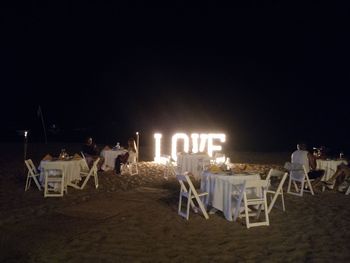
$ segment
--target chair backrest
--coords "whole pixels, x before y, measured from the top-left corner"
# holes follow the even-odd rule
[[[136,162],[137,158],[137,153],[133,152],[134,151],[129,151],[129,155],[128,160],[129,163],[136,163],[137,161]]]
[[[191,180],[188,175],[181,175],[177,174],[176,177],[180,184],[183,191],[186,192],[190,193],[196,196],[198,196],[198,194]]]
[[[254,180],[246,180],[246,182],[245,187],[248,188],[261,188],[266,189],[268,186],[268,182],[265,180],[258,179]]]
[[[304,165],[299,163],[294,163],[286,162],[284,168],[288,170],[289,171],[289,175],[293,180],[300,181],[304,180],[307,173],[306,169]]]
[[[90,169],[90,168],[87,161],[85,156],[83,152],[81,150],[81,153],[83,160],[82,166],[82,170],[87,171],[91,170]]]
[[[29,173],[33,176],[36,174],[38,174],[38,172],[32,160],[31,159],[27,159],[26,161],[25,159],[25,163]]]
[[[278,177],[282,178],[284,174],[284,172],[273,168],[272,167],[269,171],[267,176],[265,180],[270,184],[270,181],[271,177]]]
[[[238,184],[232,184],[231,195],[233,199],[233,205],[234,209],[233,214],[233,221],[236,221],[241,211],[241,205],[245,191],[246,187],[246,181],[245,179],[242,183]]]

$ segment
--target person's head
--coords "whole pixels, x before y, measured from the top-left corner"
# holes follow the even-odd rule
[[[92,137],[87,137],[86,142],[86,144],[90,145],[94,142],[93,141]]]
[[[297,145],[297,149],[300,150],[305,150],[303,151],[307,150],[307,147],[305,143],[303,142],[299,142]]]

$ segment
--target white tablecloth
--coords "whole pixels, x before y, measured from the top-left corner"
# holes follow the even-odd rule
[[[224,215],[227,220],[232,221],[232,206],[231,201],[232,185],[236,184],[240,184],[247,180],[252,180],[261,179],[259,174],[249,174],[251,175],[241,174],[232,175],[214,174],[206,171],[202,173],[201,180],[201,190],[210,193],[204,199],[205,205],[209,205],[218,210],[222,211]]]
[[[41,173],[40,175],[40,179],[39,179],[42,184],[44,184],[45,175],[44,177],[45,170],[51,170],[53,165],[62,169],[65,177],[64,181],[65,183],[65,188],[72,182],[78,180],[80,181],[81,179],[80,173],[82,168],[84,167],[84,160],[58,160],[56,161],[41,161],[40,164],[40,169]]]
[[[329,180],[336,171],[338,166],[338,165],[343,164],[341,163],[347,164],[347,161],[345,160],[325,160],[317,159],[317,169],[320,169],[325,170],[325,173],[322,179],[324,181],[325,181]]]
[[[199,178],[201,173],[202,173],[203,162],[207,162],[210,163],[210,157],[206,154],[190,154],[184,153],[186,154],[178,154],[177,156],[177,160],[178,172],[182,174],[186,172],[190,172],[196,177],[194,178]]]
[[[128,151],[124,149],[120,149],[122,150],[103,150],[101,153],[102,157],[104,158],[104,162],[101,168],[106,171],[109,170],[113,170],[115,165],[115,159],[119,156],[117,155],[122,155],[126,153]]]

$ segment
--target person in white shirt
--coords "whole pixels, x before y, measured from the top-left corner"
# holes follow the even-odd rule
[[[306,170],[308,174],[309,179],[315,179],[312,184],[313,187],[319,186],[321,178],[324,174],[324,170],[316,170],[316,158],[308,151],[305,143],[298,143],[297,146],[297,150],[294,151],[291,156],[291,162],[294,163],[298,163],[304,165]]]

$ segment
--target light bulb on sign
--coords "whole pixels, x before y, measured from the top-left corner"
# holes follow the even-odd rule
[[[213,156],[213,152],[216,151],[220,151],[222,150],[222,146],[220,145],[214,145],[213,141],[214,139],[218,139],[222,142],[225,142],[226,139],[225,134],[208,134],[208,154],[211,158]]]
[[[160,163],[161,151],[161,142],[162,134],[158,133],[156,133],[154,134],[155,142],[155,154],[154,161],[158,163],[159,161]]]
[[[179,139],[182,139],[184,142],[183,146],[184,152],[188,153],[189,149],[189,137],[184,133],[177,133],[172,136],[172,157],[176,162],[177,160],[177,143]]]

